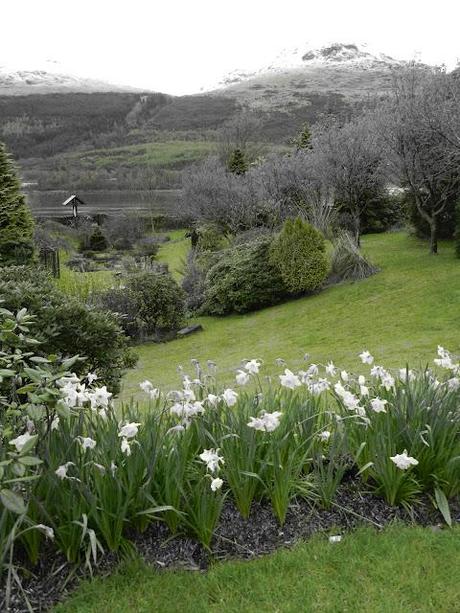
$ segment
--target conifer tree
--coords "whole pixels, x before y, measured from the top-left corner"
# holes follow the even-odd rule
[[[241,149],[237,148],[230,155],[228,163],[228,167],[229,171],[235,174],[240,175],[244,174],[248,169],[248,164],[244,153]]]
[[[34,250],[33,239],[34,223],[30,210],[26,204],[24,195],[20,191],[20,185],[11,156],[7,153],[4,145],[0,142],[0,263],[3,265],[28,264],[34,259]]]
[[[302,130],[299,134],[294,140],[294,144],[298,150],[306,150],[311,149],[311,132],[309,128],[308,124],[304,123]]]

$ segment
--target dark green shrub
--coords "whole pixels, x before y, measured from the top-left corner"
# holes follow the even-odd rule
[[[20,190],[20,185],[11,158],[6,151],[4,145],[0,142],[0,261],[1,265],[24,264],[32,262],[34,258],[34,248],[33,241],[34,225],[31,213]]]
[[[270,239],[264,238],[253,243],[240,245],[224,251],[219,254],[217,263],[210,267],[205,279],[205,298],[202,311],[209,314],[222,315],[233,312],[245,312],[272,305],[281,301],[287,292],[279,271],[272,263],[270,259]]]
[[[88,249],[91,251],[97,251],[95,252],[105,251],[108,247],[108,243],[106,238],[100,226],[96,226],[93,231],[89,238],[88,245]]]
[[[273,266],[279,269],[283,282],[290,293],[296,294],[317,289],[321,286],[327,275],[329,267],[323,235],[309,224],[298,218],[294,220],[287,219],[282,229],[273,242],[270,252],[270,259]]]
[[[137,339],[152,337],[156,340],[162,340],[172,334],[182,325],[185,313],[184,292],[168,273],[150,272],[137,272],[129,275],[123,280],[124,288],[107,290],[99,296],[99,300],[103,307],[119,315],[121,325],[127,334]]]
[[[245,173],[248,169],[249,165],[244,152],[240,149],[236,147],[231,153],[228,160],[228,170],[233,173],[237,175],[241,175]]]
[[[139,298],[137,294],[128,288],[112,288],[98,294],[95,298],[95,304],[101,308],[117,315],[119,319],[119,323],[124,332],[129,336],[136,339],[143,339],[146,335],[146,324],[139,315]]]
[[[228,240],[222,232],[221,229],[214,225],[210,224],[204,225],[196,229],[197,239],[196,246],[196,250],[202,252],[212,252],[221,250],[228,246]]]
[[[112,314],[84,304],[57,289],[49,276],[38,269],[29,267],[9,267],[0,269],[0,299],[4,308],[15,311],[25,307],[31,315],[37,316],[34,327],[36,339],[40,341],[37,351],[42,355],[56,354],[65,357],[79,355],[87,360],[75,366],[76,372],[95,371],[102,383],[107,385],[115,394],[119,389],[119,382],[124,371],[135,364],[135,359],[128,345],[128,340],[121,330],[116,317]]]

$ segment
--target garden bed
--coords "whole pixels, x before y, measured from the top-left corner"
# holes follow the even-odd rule
[[[319,533],[344,536],[361,525],[369,525],[381,529],[395,522],[420,525],[436,531],[443,529],[443,518],[427,497],[409,511],[401,507],[392,507],[383,500],[364,490],[361,483],[350,475],[339,488],[334,505],[329,509],[324,509],[300,499],[289,507],[285,524],[281,527],[273,515],[270,504],[254,502],[249,519],[243,519],[233,504],[228,501],[224,506],[219,524],[209,552],[195,539],[182,536],[173,537],[165,524],[160,522],[154,523],[143,533],[131,533],[131,538],[141,559],[158,570],[171,570],[206,571],[215,560],[245,559],[250,560],[271,553],[280,548],[288,548]],[[50,547],[49,552],[45,552],[37,566],[29,569],[32,575],[23,581],[23,590],[34,611],[46,611],[70,595],[77,587],[80,581],[90,576],[83,566],[75,569]],[[120,559],[115,553],[106,553],[101,559],[96,571],[98,576],[107,576],[116,569]],[[24,613],[30,610],[26,606],[20,589],[15,585],[13,589],[11,613]],[[453,523],[460,523],[460,498],[449,501]],[[4,596],[0,590],[0,604]]]

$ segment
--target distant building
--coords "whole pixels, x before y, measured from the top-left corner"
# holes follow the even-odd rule
[[[72,195],[62,203],[62,206],[66,206],[71,205],[72,207],[72,214],[75,219],[78,215],[78,207],[79,205],[83,205],[85,204],[76,194]]]

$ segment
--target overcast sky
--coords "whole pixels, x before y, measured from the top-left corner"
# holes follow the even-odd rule
[[[382,0],[378,2],[371,0],[126,0],[80,0],[73,2],[62,0],[12,0],[1,5],[0,65],[33,68],[42,66],[47,59],[55,61],[54,67],[84,76],[176,94],[192,93],[219,80],[224,74],[235,68],[257,68],[267,64],[284,48],[304,45],[306,49],[330,42],[369,43],[373,48],[398,58],[417,58],[430,63],[446,63],[452,67],[460,56],[460,39],[458,33],[460,17],[460,2],[456,0]]]

